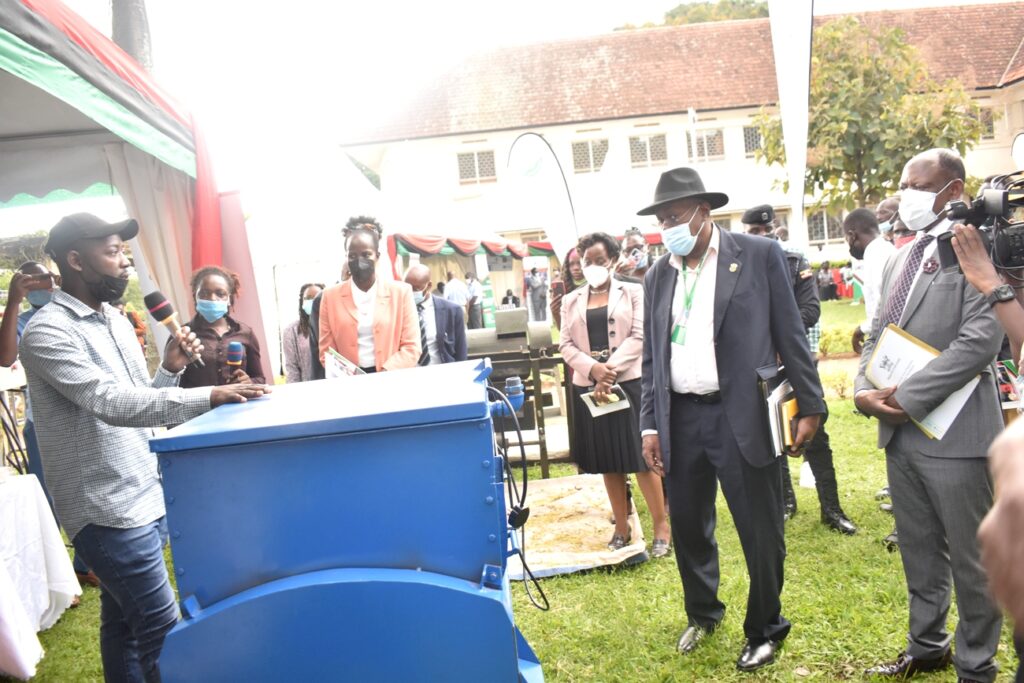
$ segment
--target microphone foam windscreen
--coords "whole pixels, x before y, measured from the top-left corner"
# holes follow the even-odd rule
[[[244,347],[242,343],[235,341],[233,341],[228,343],[227,354],[227,365],[241,365],[243,361],[245,353]]]
[[[171,316],[175,313],[173,306],[160,291],[156,291],[144,296],[144,302],[150,314],[159,322],[161,322]]]

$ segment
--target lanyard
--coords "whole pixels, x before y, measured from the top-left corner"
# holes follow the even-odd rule
[[[695,271],[695,279],[692,287],[687,287],[687,268],[684,257],[681,264],[682,268],[683,288],[683,307],[680,317],[673,328],[671,335],[672,342],[681,345],[685,345],[686,332],[695,292],[709,248],[702,256]]]

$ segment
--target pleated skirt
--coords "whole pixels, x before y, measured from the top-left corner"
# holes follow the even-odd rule
[[[641,380],[637,379],[618,384],[629,399],[630,408],[595,418],[591,416],[588,408],[580,397],[592,389],[573,385],[574,416],[574,439],[572,449],[572,459],[583,472],[592,474],[644,472],[648,469],[643,459],[639,426],[639,415],[641,395]]]

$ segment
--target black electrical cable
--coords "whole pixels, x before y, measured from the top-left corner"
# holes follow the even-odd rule
[[[550,610],[550,604],[539,582],[530,569],[525,558],[525,524],[528,514],[519,528],[520,536],[520,543],[516,550],[522,564],[524,575],[523,584],[531,604],[542,612]],[[528,472],[524,441],[518,418],[508,398],[499,390],[488,383],[487,390],[502,401],[512,419],[519,442],[521,457],[523,484],[521,496],[517,490],[517,510],[523,510],[527,491]],[[505,466],[508,481],[514,481],[507,455],[507,439],[502,428],[502,439],[505,445],[503,449],[505,453]],[[536,587],[543,605],[537,601],[530,588],[530,582]]]

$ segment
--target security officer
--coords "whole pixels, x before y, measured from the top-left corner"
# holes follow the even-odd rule
[[[805,457],[814,475],[821,509],[821,520],[823,524],[841,533],[849,535],[856,533],[857,528],[845,514],[839,503],[837,482],[829,439],[824,423],[806,448]],[[812,352],[817,354],[820,335],[820,303],[812,269],[803,254],[798,250],[783,243],[795,296]],[[776,239],[774,209],[769,205],[758,205],[746,211],[741,218],[746,233]],[[785,516],[787,520],[797,513],[797,505],[788,463],[784,461],[781,466],[785,506]]]

